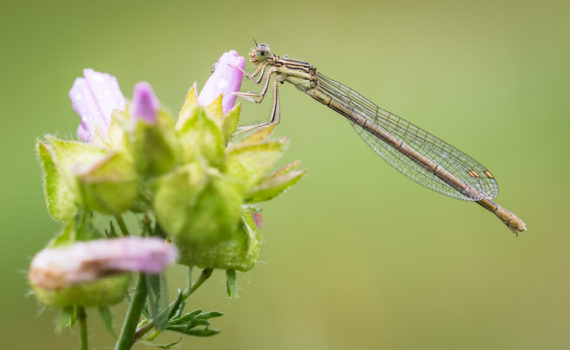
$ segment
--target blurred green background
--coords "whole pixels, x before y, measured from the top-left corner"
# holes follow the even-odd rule
[[[180,348],[197,349],[570,349],[570,273],[569,197],[570,26],[568,2],[472,1],[459,2],[389,1],[371,2],[255,1],[220,2],[216,1],[2,1],[0,14],[1,188],[0,212],[4,238],[0,248],[2,349],[78,349],[77,331],[54,335],[55,310],[43,310],[28,293],[25,272],[32,256],[45,245],[60,226],[49,219],[42,197],[40,171],[34,152],[34,141],[46,133],[73,138],[78,121],[66,93],[85,66],[117,75],[124,94],[130,97],[134,83],[143,80],[151,82],[163,105],[177,112],[192,81],[202,87],[215,61],[225,50],[234,49],[246,56],[254,38],[270,43],[274,52],[309,61],[328,76],[345,83],[386,108],[423,127],[470,154],[490,168],[501,185],[497,202],[521,216],[530,230],[515,238],[500,221],[477,205],[444,197],[421,187],[399,174],[367,148],[344,119],[288,85],[281,86],[282,121],[276,135],[292,137],[284,162],[300,159],[310,174],[285,195],[265,206],[262,262],[250,272],[239,275],[240,298],[229,300],[225,294],[223,274],[219,273],[194,298],[191,306],[223,311],[226,315],[214,323],[223,333],[210,339],[185,338]],[[92,349],[109,348],[113,342],[95,313],[90,312]],[[246,104],[242,113],[249,121],[266,119],[271,111],[269,102],[260,105]],[[174,268],[170,282],[173,289],[183,284],[183,270]],[[124,309],[123,305],[116,308],[119,319]]]

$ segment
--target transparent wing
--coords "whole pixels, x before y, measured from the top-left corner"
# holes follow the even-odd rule
[[[498,195],[498,186],[496,181],[489,171],[481,164],[471,157],[437,137],[393,114],[380,108],[370,101],[353,90],[317,72],[319,88],[351,110],[365,118],[393,135],[451,173],[481,194],[481,197],[469,196],[460,192],[420,165],[396,149],[379,139],[356,123],[351,122],[352,126],[368,145],[391,165],[416,182],[430,189],[452,197],[464,200],[478,201],[484,198],[491,199]]]

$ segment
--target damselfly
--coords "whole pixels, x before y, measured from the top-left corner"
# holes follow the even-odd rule
[[[237,92],[238,96],[256,103],[262,102],[268,90],[272,76],[274,89],[272,113],[269,121],[242,128],[244,131],[278,124],[280,119],[280,109],[278,83],[288,82],[315,99],[347,118],[357,132],[370,147],[396,169],[421,185],[451,197],[475,202],[492,212],[515,234],[526,230],[525,223],[512,213],[490,200],[498,195],[498,185],[490,171],[473,158],[442,140],[411,123],[379,107],[352,89],[323,75],[311,64],[271,54],[268,45],[256,43],[256,47],[250,52],[250,61],[258,67],[252,75],[244,71],[245,76],[257,84],[261,84],[266,73],[267,77],[260,93]]]

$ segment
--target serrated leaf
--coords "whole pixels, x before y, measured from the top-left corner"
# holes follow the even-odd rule
[[[239,103],[231,109],[226,115],[224,119],[221,127],[224,144],[225,145],[227,144],[232,134],[237,131],[241,109],[242,104]]]
[[[148,346],[155,347],[161,349],[170,349],[174,346],[178,344],[182,341],[183,337],[180,337],[179,339],[170,343],[162,344],[153,343],[151,342],[140,339],[137,339],[137,343],[143,344]]]
[[[168,325],[166,329],[172,331],[188,335],[203,337],[211,336],[219,333],[221,331],[218,329],[211,329],[207,327],[198,329],[190,328],[182,326],[172,326]]]
[[[215,311],[209,311],[211,312],[202,313],[196,316],[196,319],[207,319],[219,317],[223,316],[223,313]]]
[[[232,177],[239,179],[243,181],[246,189],[250,188],[257,183],[282,155],[285,151],[287,146],[287,139],[277,141],[270,141],[257,144],[250,144],[240,147],[232,148],[227,155],[226,162],[227,174]]]
[[[228,296],[231,296],[238,297],[237,284],[236,277],[236,273],[234,269],[227,269],[226,272],[226,289]]]
[[[205,159],[214,166],[221,166],[224,156],[224,144],[221,132],[212,119],[208,117],[205,111],[202,107],[196,107],[188,120],[181,127],[179,133],[182,149],[186,163],[201,158]]]
[[[45,198],[48,210],[51,216],[56,220],[63,221],[67,220],[73,215],[76,210],[76,200],[69,182],[65,181],[58,169],[55,162],[55,156],[49,146],[39,141],[36,147],[44,175],[44,179],[43,183]]]
[[[206,112],[207,110],[208,115],[214,122],[219,129],[221,129],[224,118],[223,112],[222,99],[222,94],[220,94],[211,104],[206,107]]]
[[[188,92],[183,106],[179,114],[176,124],[176,130],[180,130],[182,127],[192,115],[194,109],[197,105],[197,92],[195,81]]]
[[[250,190],[246,195],[246,202],[250,202],[252,203],[270,200],[282,193],[290,187],[297,183],[306,173],[306,171],[292,171],[281,175],[269,178],[265,181],[262,181],[259,185]]]
[[[169,321],[170,326],[171,325],[180,325],[193,321],[196,317],[198,315],[203,311],[201,310],[195,310],[191,312],[184,315],[180,317],[175,318]]]
[[[101,317],[106,328],[112,336],[116,338],[116,333],[115,333],[113,317],[112,313],[109,307],[105,306],[97,308],[99,309],[99,313]]]

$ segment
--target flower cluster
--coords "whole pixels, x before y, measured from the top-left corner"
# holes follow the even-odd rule
[[[37,150],[44,173],[44,190],[49,213],[54,219],[65,223],[62,232],[34,258],[28,276],[36,295],[44,304],[57,306],[76,305],[87,306],[111,304],[124,298],[129,279],[129,272],[160,273],[166,265],[176,261],[181,264],[205,268],[246,271],[255,265],[259,256],[260,241],[256,220],[261,219],[256,204],[273,198],[297,182],[306,172],[295,170],[298,161],[268,174],[287,148],[287,139],[273,140],[269,138],[272,128],[261,128],[246,136],[236,136],[242,104],[235,105],[235,92],[240,89],[244,60],[234,50],[224,54],[216,64],[214,72],[198,97],[195,85],[190,89],[176,121],[160,104],[149,83],[142,82],[135,85],[131,102],[125,99],[115,77],[89,69],[73,85],[70,94],[73,107],[82,118],[76,134],[81,141],[63,140],[49,135],[37,144]],[[93,219],[97,215],[117,218],[128,211],[147,221],[141,236],[157,236],[118,238],[113,225],[103,233],[97,229]]]

